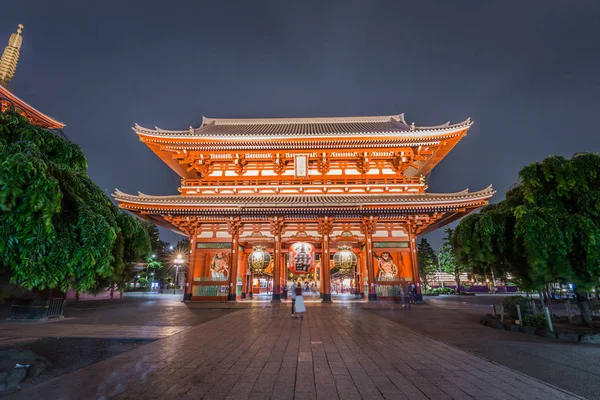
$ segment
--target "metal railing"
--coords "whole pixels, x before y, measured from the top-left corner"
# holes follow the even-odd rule
[[[54,298],[47,300],[32,299],[22,300],[15,300],[11,306],[9,318],[10,320],[31,319],[42,320],[62,317],[64,309],[64,298]]]

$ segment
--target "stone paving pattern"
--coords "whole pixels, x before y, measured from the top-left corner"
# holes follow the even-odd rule
[[[13,399],[304,399],[513,399],[567,399],[580,398],[529,377],[413,331],[391,321],[356,307],[310,306],[304,319],[290,319],[289,306],[243,309],[197,326],[191,327],[173,335],[13,395]]]

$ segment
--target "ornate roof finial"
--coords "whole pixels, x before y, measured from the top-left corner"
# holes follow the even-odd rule
[[[0,59],[0,84],[7,87],[7,83],[14,77],[20,53],[22,42],[22,38],[21,34],[24,27],[21,23],[19,25],[16,33],[11,34],[7,45]]]

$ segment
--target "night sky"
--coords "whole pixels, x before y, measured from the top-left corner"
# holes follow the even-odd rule
[[[570,156],[579,151],[600,151],[600,4],[597,0],[479,1],[285,1],[144,1],[19,0],[0,3],[0,45],[2,49],[19,22],[24,24],[24,42],[16,75],[11,85],[16,95],[67,125],[65,133],[82,147],[89,163],[89,174],[108,195],[116,188],[130,193],[175,194],[180,178],[137,139],[131,128],[136,122],[144,126],[178,130],[200,125],[202,117],[295,117],[405,114],[406,120],[423,126],[471,118],[476,122],[466,138],[432,171],[429,192],[453,192],[468,188],[474,191],[493,184],[498,192],[493,201],[501,201],[507,189],[516,181],[519,168],[551,154]],[[437,249],[443,232],[428,235]],[[163,230],[164,240],[178,240],[182,237]]]

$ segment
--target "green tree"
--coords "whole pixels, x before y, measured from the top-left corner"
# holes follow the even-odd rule
[[[134,268],[135,264],[142,261],[151,254],[151,248],[150,239],[146,230],[143,226],[140,219],[120,210],[117,215],[117,222],[119,229],[113,248],[113,257],[112,261],[113,273],[109,276],[98,280],[96,285],[91,291],[98,293],[108,289],[122,291],[133,280],[135,272]]]
[[[419,273],[422,280],[425,286],[429,287],[428,278],[436,273],[438,267],[437,262],[437,257],[434,250],[429,243],[426,238],[422,238],[420,242],[417,246],[418,250],[418,263]]]
[[[32,289],[57,288],[64,291],[71,287],[78,291],[98,291],[124,283],[128,264],[141,258],[150,252],[150,243],[148,235],[144,230],[139,219],[117,209],[99,187],[91,181],[86,172],[87,162],[80,148],[64,137],[32,125],[12,109],[0,114],[0,272],[8,272],[13,283]]]
[[[147,233],[149,237],[151,249],[152,252],[157,255],[157,254],[161,248],[161,244],[160,235],[159,231],[156,225],[150,222],[146,221],[141,221],[142,225],[144,229]]]
[[[442,241],[442,246],[438,253],[440,268],[445,272],[454,275],[456,286],[456,292],[460,294],[460,273],[470,272],[470,264],[458,262],[454,249],[451,244],[452,239],[454,234],[454,230],[450,228],[446,228],[445,231],[446,235]]]
[[[113,246],[119,230],[116,219],[117,211],[109,199],[86,174],[87,162],[79,146],[54,133],[32,125],[15,111],[0,112],[0,268],[10,270],[12,282],[31,289],[59,288],[65,290],[70,286],[82,292],[95,286],[97,280],[111,275],[113,271],[112,258]]]
[[[456,239],[452,242],[460,260],[483,266],[495,266],[517,277],[523,289],[545,291],[549,282],[574,283],[578,302],[585,324],[591,325],[591,316],[588,299],[585,292],[597,284],[600,273],[600,157],[596,154],[578,154],[571,159],[555,156],[548,157],[540,162],[524,167],[519,174],[520,182],[506,194],[506,199],[494,206],[487,207],[478,214],[466,218],[458,225]]]

